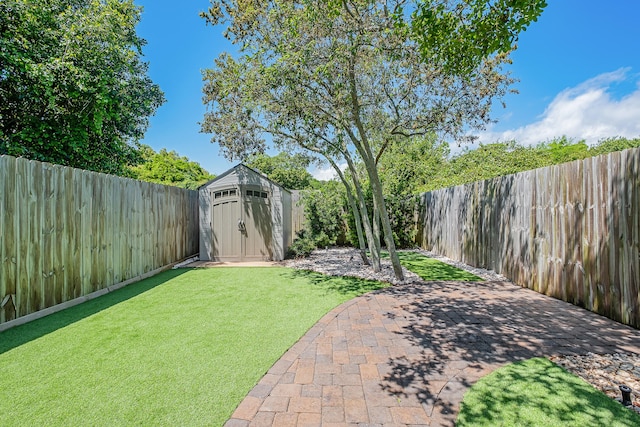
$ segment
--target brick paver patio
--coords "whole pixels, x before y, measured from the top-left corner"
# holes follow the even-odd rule
[[[640,332],[572,305],[505,282],[464,283],[454,282],[401,284],[365,295],[341,305],[326,315],[274,365],[238,407],[225,426],[393,426],[453,426],[464,393],[476,380],[506,363],[538,356],[569,354],[631,352],[640,353]]]

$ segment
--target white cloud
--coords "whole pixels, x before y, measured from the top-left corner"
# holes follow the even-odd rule
[[[536,122],[516,129],[499,132],[489,130],[479,135],[481,143],[515,140],[524,145],[531,145],[563,136],[577,140],[584,140],[591,145],[603,138],[619,136],[633,138],[640,136],[640,81],[636,82],[635,90],[620,99],[614,99],[611,95],[610,90],[613,84],[629,80],[627,67],[609,73],[605,73],[588,80],[575,87],[566,89],[559,93],[548,106]]]
[[[332,180],[337,178],[337,174],[331,165],[326,165],[328,166],[322,168],[318,167],[313,171],[311,173],[313,177],[321,181],[327,181]],[[343,172],[347,167],[347,163],[345,162],[337,165]]]

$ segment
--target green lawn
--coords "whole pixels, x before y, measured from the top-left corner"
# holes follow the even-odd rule
[[[399,251],[398,254],[400,261],[403,266],[416,274],[426,281],[457,281],[474,282],[483,281],[483,279],[468,272],[431,258],[425,256],[416,252],[406,251]],[[383,257],[388,257],[388,254],[384,253]]]
[[[472,427],[527,426],[622,427],[640,426],[640,417],[613,400],[581,379],[546,359],[536,358],[508,365],[479,380],[464,396],[456,426],[461,427]]]
[[[380,283],[348,278],[332,278],[319,274],[282,268],[219,268],[215,269],[172,270],[94,300],[0,334],[0,424],[4,426],[141,425],[222,425],[242,399],[275,361],[321,317],[334,307],[358,294],[385,286]]]

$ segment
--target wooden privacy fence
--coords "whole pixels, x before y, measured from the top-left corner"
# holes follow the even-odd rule
[[[198,200],[196,191],[154,184],[56,165],[0,155],[0,324],[75,299],[139,276],[198,253]]]
[[[605,155],[422,194],[418,217],[417,241],[420,246],[474,266],[490,269],[502,274],[518,284],[588,309],[620,322],[640,328],[640,148]]]

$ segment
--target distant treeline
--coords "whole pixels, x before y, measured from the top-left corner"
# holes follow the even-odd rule
[[[150,146],[145,145],[141,145],[138,151],[140,158],[139,163],[134,166],[127,166],[124,173],[121,175],[143,181],[173,186],[190,189],[196,189],[203,184],[216,177],[203,168],[196,162],[192,161],[185,156],[181,156],[175,151],[168,151],[163,148],[159,152],[155,152]]]
[[[441,159],[437,162],[431,162],[431,166],[436,165],[430,177],[417,185],[418,192],[424,192],[477,181],[567,162],[636,147],[640,147],[640,138],[630,139],[617,137],[603,140],[593,146],[589,146],[583,141],[575,142],[563,137],[548,142],[544,142],[534,146],[523,146],[514,141],[481,145],[478,149],[466,150],[460,154],[449,159]]]

